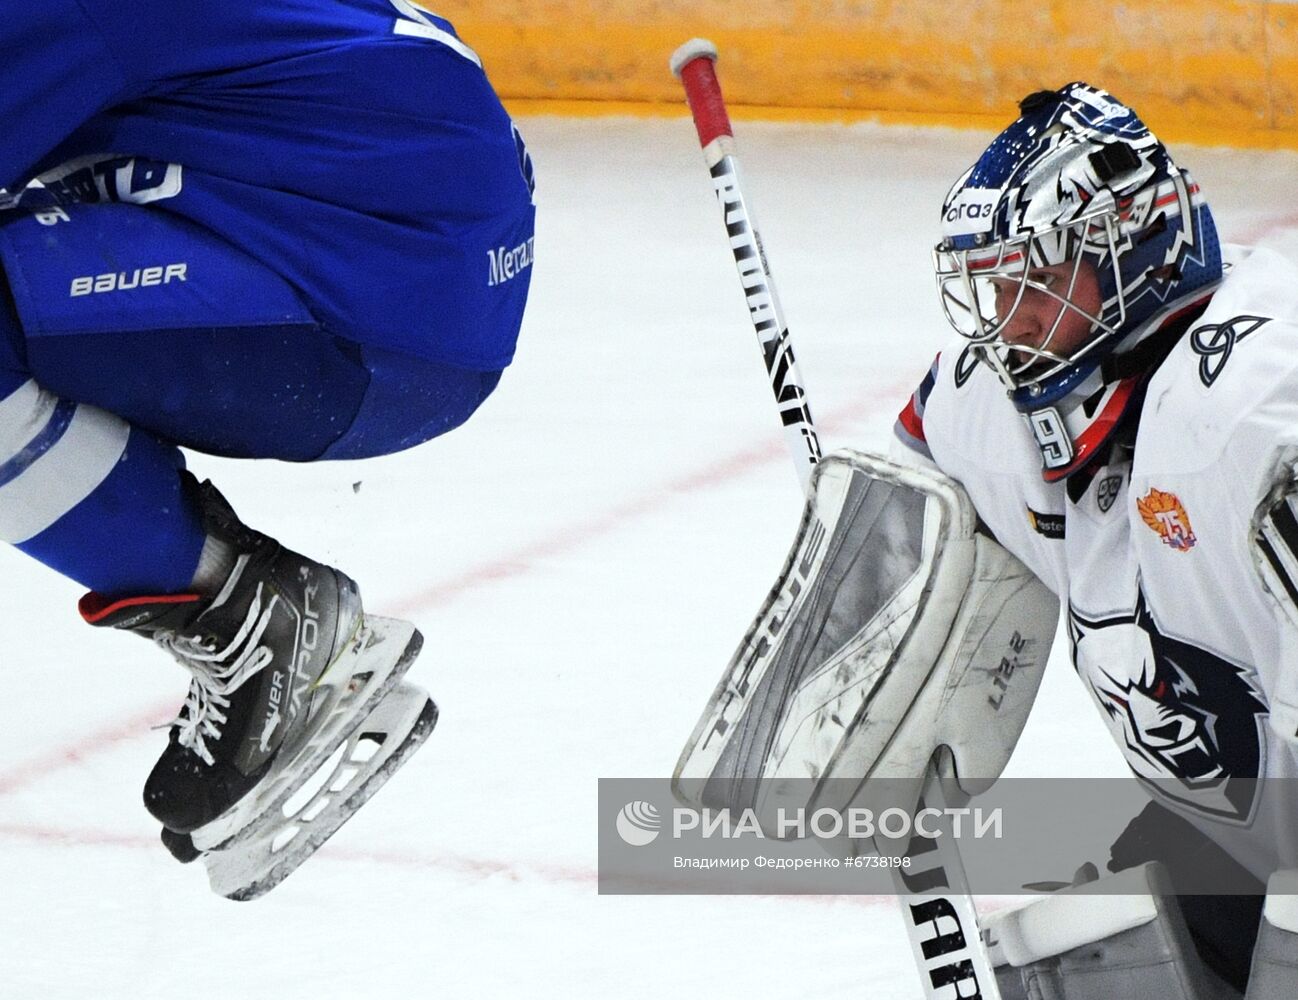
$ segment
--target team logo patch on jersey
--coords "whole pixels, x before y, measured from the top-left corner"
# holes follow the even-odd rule
[[[1165,544],[1178,551],[1189,551],[1196,543],[1197,539],[1193,532],[1188,515],[1184,506],[1175,494],[1151,488],[1148,494],[1136,501],[1137,509],[1146,525],[1158,533]]]
[[[1247,823],[1252,815],[1265,762],[1265,739],[1262,731],[1268,709],[1249,669],[1196,646],[1161,633],[1139,590],[1134,611],[1098,620],[1087,619],[1069,608],[1069,631],[1075,668],[1089,687],[1132,771],[1158,794],[1200,814],[1221,820]]]
[[[59,204],[117,202],[135,204],[147,204],[176,197],[183,188],[183,166],[137,157],[114,155],[93,155],[73,159],[41,175],[39,189],[35,185],[23,202],[31,207],[44,207],[33,204],[38,194]]]
[[[954,369],[954,381],[957,388],[963,387],[977,368],[979,361],[978,355],[974,353],[973,344],[964,348],[958,357]]]
[[[1190,331],[1189,342],[1192,350],[1200,356],[1199,375],[1205,387],[1211,387],[1224,368],[1236,345],[1255,332],[1268,322],[1270,318],[1248,315],[1240,315],[1220,324],[1205,324]]]
[[[1121,492],[1122,480],[1121,476],[1114,475],[1106,477],[1098,483],[1096,495],[1097,505],[1101,513],[1107,513],[1112,507]]]

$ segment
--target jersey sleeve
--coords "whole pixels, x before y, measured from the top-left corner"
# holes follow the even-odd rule
[[[1274,645],[1278,660],[1267,673],[1270,678],[1267,694],[1271,709],[1269,721],[1273,730],[1291,746],[1298,747],[1298,515],[1298,486],[1294,483],[1298,472],[1298,443],[1290,432],[1278,440],[1262,477],[1257,476],[1258,469],[1251,470],[1256,486],[1252,494],[1265,494],[1247,527],[1253,563],[1267,593],[1277,635]],[[1248,484],[1244,476],[1237,473],[1233,480],[1241,486]],[[1298,420],[1298,408],[1290,415]],[[1250,492],[1240,489],[1241,496],[1248,496]]]
[[[941,357],[940,353],[934,360],[927,374],[903,407],[894,425],[895,440],[908,451],[923,458],[929,463],[933,463],[933,457],[927,442],[924,425],[924,411],[929,396],[936,382]],[[897,449],[893,448],[894,456],[905,461],[905,452],[897,455]]]
[[[1240,403],[1245,418],[1230,427],[1220,482],[1224,491],[1238,507],[1238,529],[1246,534],[1250,559],[1266,591],[1277,634],[1273,645],[1276,661],[1266,673],[1271,728],[1292,747],[1298,747],[1298,516],[1298,352],[1298,323],[1270,322],[1266,335],[1271,341],[1291,345],[1286,349],[1276,348],[1269,358],[1268,380],[1254,379],[1247,407]],[[1241,620],[1241,628],[1252,627],[1247,620]]]

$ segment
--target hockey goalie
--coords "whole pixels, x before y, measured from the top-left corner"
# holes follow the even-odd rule
[[[931,765],[955,794],[979,795],[1002,773],[1029,711],[1058,620],[1066,630],[1074,668],[1150,800],[1111,847],[1104,896],[1073,885],[996,919],[990,928],[999,987],[1006,998],[1290,998],[1298,996],[1298,864],[1292,784],[1298,762],[1298,269],[1274,252],[1221,245],[1201,190],[1131,109],[1101,89],[1076,83],[1025,97],[1019,116],[949,190],[934,260],[941,307],[961,338],[941,354],[901,414],[892,458],[839,452],[818,467],[796,543],[777,583],[690,738],[675,774],[677,795],[698,805],[768,809],[777,804],[912,806]],[[1252,889],[1244,895],[1193,895],[1179,888],[1205,867],[1229,868]],[[1099,879],[1100,870],[1084,865],[1078,881]]]

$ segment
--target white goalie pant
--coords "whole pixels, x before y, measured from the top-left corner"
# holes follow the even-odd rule
[[[938,473],[902,466],[881,456],[845,451],[830,455],[816,468],[797,538],[779,579],[727,669],[680,758],[672,786],[679,800],[698,808],[753,809],[769,836],[781,836],[780,810],[867,809],[875,816],[892,807],[913,810],[930,763],[939,758],[950,800],[983,792],[999,777],[1021,732],[1039,683],[1058,619],[1058,600],[1021,562],[977,528],[976,512],[960,485]]]
[[[1298,997],[1298,870],[1285,870],[1273,874],[1269,879],[1262,919],[1254,949],[1246,1000],[1276,1000]]]
[[[1022,908],[992,916],[985,930],[1002,1000],[1112,1000],[1119,997],[1152,1000],[1242,1000],[1239,993],[1216,977],[1199,959],[1164,868],[1152,862],[1080,887],[1068,888]],[[1281,871],[1271,876],[1244,1000],[1291,1000],[1298,995],[1298,871]]]

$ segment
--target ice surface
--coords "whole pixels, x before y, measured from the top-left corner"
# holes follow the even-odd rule
[[[829,997],[899,1000],[919,995],[892,900],[839,898],[598,897],[595,884],[596,778],[667,776],[696,717],[781,564],[801,503],[690,121],[531,120],[521,122],[537,164],[540,209],[533,296],[517,361],[477,417],[452,435],[398,457],[311,467],[192,458],[193,469],[216,480],[247,521],[354,574],[374,612],[412,617],[428,640],[410,678],[433,691],[442,719],[425,749],[320,854],[266,899],[241,906],[210,895],[202,869],[177,867],[160,847],[138,790],[165,737],[148,726],[166,721],[185,696],[185,675],[137,639],[89,630],[75,616],[77,588],[4,548],[0,720],[0,995],[28,1000],[146,1000],[183,995],[269,1000],[371,997]],[[884,446],[895,414],[946,338],[927,256],[942,195],[988,137],[969,132],[738,123],[741,160],[826,445]],[[1298,257],[1298,216],[1285,209],[1298,185],[1298,158],[1291,154],[1185,150],[1229,240],[1264,240]],[[1012,770],[1019,775],[1120,773],[1119,758],[1066,662],[1056,656]]]

